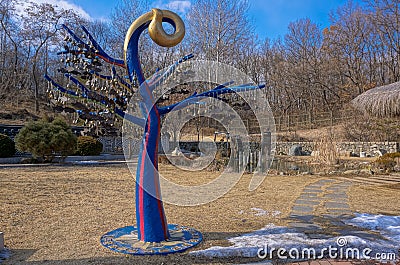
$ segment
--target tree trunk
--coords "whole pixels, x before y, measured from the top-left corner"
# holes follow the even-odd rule
[[[32,68],[32,74],[34,85],[34,102],[35,104],[34,109],[36,114],[40,113],[39,112],[39,82],[37,78],[36,72],[37,66],[37,60],[38,54],[37,51],[34,57],[34,60]]]
[[[34,93],[35,107],[34,105],[35,113],[38,114],[39,112],[39,91],[37,78],[36,78],[34,74]]]
[[[153,107],[148,116],[141,145],[138,162],[136,174],[136,216],[138,231],[138,236],[139,240],[147,242],[158,242],[163,241],[169,238],[168,228],[161,195],[158,168],[158,146],[160,139],[160,117],[158,111]]]

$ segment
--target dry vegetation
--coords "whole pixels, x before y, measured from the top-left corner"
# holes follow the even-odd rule
[[[133,224],[135,219],[134,198],[134,181],[128,169],[123,166],[106,167],[49,167],[13,168],[0,169],[0,202],[2,206],[0,213],[0,228],[6,233],[6,245],[13,250],[14,256],[4,264],[139,264],[148,262],[173,264],[202,263],[209,264],[209,260],[195,260],[186,253],[161,257],[125,257],[111,252],[100,246],[99,239],[102,234],[115,228]],[[223,197],[211,203],[194,207],[180,207],[172,205],[165,206],[169,223],[178,223],[194,227],[204,233],[204,241],[198,248],[205,248],[215,245],[227,244],[226,238],[261,228],[270,223],[283,224],[292,204],[304,186],[311,182],[315,181],[315,177],[294,178],[269,176],[256,192],[248,192],[249,176],[245,175],[235,188]],[[209,181],[213,173],[203,174],[173,170],[167,166],[161,169],[163,174],[175,179],[181,179],[183,183],[190,185]],[[260,208],[270,211],[281,210],[281,215],[275,217],[271,215],[255,216],[251,208]]]
[[[400,215],[399,203],[400,199],[400,184],[395,184],[391,185],[380,186],[360,185],[351,187],[348,193],[349,195],[349,201],[353,211],[363,213],[365,212],[373,214],[394,215]]]
[[[102,247],[99,242],[100,236],[106,232],[119,227],[134,224],[135,217],[134,200],[134,180],[126,166],[96,167],[82,166],[11,168],[0,169],[0,230],[4,231],[6,236],[6,244],[13,252],[13,256],[3,264],[162,264],[205,264],[236,263],[246,261],[238,258],[215,260],[194,258],[186,253],[165,256],[133,257],[116,254]],[[194,207],[182,207],[166,204],[165,208],[169,223],[183,224],[200,230],[204,236],[204,241],[198,248],[203,249],[215,245],[228,245],[226,239],[243,233],[261,228],[270,223],[285,225],[290,208],[305,186],[321,178],[316,176],[268,176],[260,187],[254,192],[247,191],[251,175],[245,175],[233,189],[220,199],[207,204]],[[394,202],[399,201],[399,189],[391,188],[354,187],[350,194],[352,208],[356,211],[392,214],[400,214]],[[178,180],[185,185],[195,185],[207,182],[216,177],[216,173],[187,172],[177,170],[169,165],[162,165],[160,169],[163,175],[170,179]],[[258,216],[250,208],[261,208],[269,212],[280,211],[280,215],[274,216],[270,214]]]

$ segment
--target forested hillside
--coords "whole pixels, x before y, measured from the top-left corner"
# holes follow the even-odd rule
[[[184,19],[188,31],[182,44],[172,48],[163,48],[156,45],[147,37],[141,41],[141,55],[146,74],[153,73],[156,68],[163,68],[184,55],[191,53],[197,58],[217,61],[233,65],[251,76],[256,83],[266,83],[266,91],[271,108],[277,117],[292,114],[307,114],[311,116],[323,112],[337,112],[358,95],[371,88],[400,80],[399,54],[400,50],[400,12],[398,0],[370,0],[360,5],[355,4],[350,1],[336,10],[332,10],[330,27],[323,28],[309,19],[300,19],[289,24],[287,34],[277,39],[261,39],[256,35],[248,9],[251,2],[228,0],[195,0]],[[56,71],[60,66],[60,58],[55,52],[62,50],[63,41],[65,34],[60,26],[63,22],[73,29],[77,29],[80,24],[85,25],[109,54],[122,59],[122,45],[128,27],[134,19],[151,9],[147,1],[135,0],[119,0],[120,4],[112,12],[111,16],[108,20],[86,21],[71,10],[64,10],[49,4],[38,4],[23,0],[0,0],[0,119],[27,119],[34,118],[53,111],[48,105],[46,93],[48,85],[43,76],[46,72],[62,84],[66,84],[62,74]]]

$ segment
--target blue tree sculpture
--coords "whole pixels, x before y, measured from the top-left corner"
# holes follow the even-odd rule
[[[69,35],[70,40],[74,42],[78,49],[68,49],[58,54],[85,58],[83,59],[86,69],[83,73],[67,67],[64,71],[66,77],[76,86],[77,91],[65,88],[46,75],[45,77],[56,91],[69,96],[84,98],[102,106],[130,122],[140,126],[144,129],[138,160],[136,174],[136,219],[137,227],[131,226],[117,229],[104,235],[101,240],[103,245],[115,251],[131,254],[163,254],[173,252],[182,251],[199,243],[202,239],[201,234],[193,229],[176,225],[168,225],[163,205],[158,169],[158,147],[160,139],[161,117],[172,111],[177,110],[197,102],[200,98],[211,97],[218,99],[220,95],[263,88],[264,85],[255,86],[251,85],[230,86],[232,82],[220,85],[209,91],[201,93],[195,93],[182,101],[171,105],[162,107],[158,106],[153,94],[156,87],[173,73],[179,64],[192,58],[189,54],[173,64],[162,74],[156,73],[146,81],[140,61],[138,43],[141,33],[147,29],[151,38],[160,46],[171,47],[180,43],[184,36],[185,30],[184,24],[180,17],[174,13],[166,10],[154,9],[140,17],[130,26],[124,44],[124,60],[112,58],[100,47],[86,28],[82,28],[90,42],[85,42],[66,26],[63,26]],[[88,75],[111,81],[115,81],[128,92],[122,96],[105,96],[89,88],[79,80]],[[95,69],[100,60],[121,68],[126,68],[129,78],[129,83],[117,74],[114,67],[111,76],[103,76]],[[126,107],[130,97],[140,97],[141,117],[137,117],[127,113]],[[166,22],[173,26],[174,30],[173,34],[166,34],[161,23]],[[138,87],[137,91],[133,90],[136,84]],[[98,111],[89,114],[98,115]],[[73,77],[80,74],[81,78]]]

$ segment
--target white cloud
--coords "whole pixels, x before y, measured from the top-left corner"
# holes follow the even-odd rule
[[[189,1],[180,1],[176,0],[178,1],[172,1],[167,4],[166,3],[166,7],[170,9],[179,13],[185,13],[189,10],[191,6],[191,2]]]
[[[159,0],[154,2],[153,1],[153,5],[158,8],[163,9],[167,9],[180,14],[181,15],[185,15],[189,10],[191,6],[191,2],[188,0],[176,0],[165,3],[165,1]]]
[[[72,9],[73,10],[84,19],[90,20],[92,19],[90,15],[81,7],[65,0],[31,0],[31,1],[39,4],[44,3],[46,3],[58,6],[59,7],[68,10]]]

